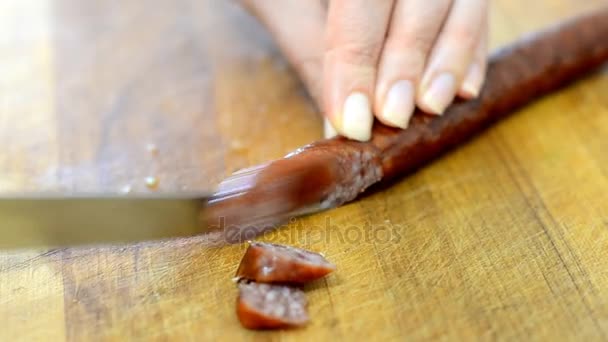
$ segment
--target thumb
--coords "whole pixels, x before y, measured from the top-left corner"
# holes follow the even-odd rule
[[[327,12],[320,1],[284,0],[279,1],[257,0],[242,0],[243,6],[256,16],[271,33],[275,41],[304,84],[313,100],[320,106],[321,99],[322,62],[324,30]]]

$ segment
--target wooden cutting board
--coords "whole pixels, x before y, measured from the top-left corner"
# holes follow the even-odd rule
[[[528,107],[460,149],[391,188],[341,208],[298,220],[263,239],[321,251],[339,267],[336,273],[308,287],[312,323],[296,331],[252,332],[241,329],[234,314],[235,288],[231,280],[245,245],[211,249],[196,239],[115,247],[0,251],[0,340],[188,340],[246,338],[281,340],[427,339],[563,339],[594,340],[608,337],[608,72],[600,72]],[[233,2],[208,0],[145,1],[59,0],[3,0],[0,11],[0,191],[147,191],[207,190],[236,169],[272,159],[321,136],[321,122],[301,86],[263,29]],[[491,45],[494,49],[523,34],[606,3],[600,0],[492,0]],[[158,176],[158,190],[147,189],[144,178]]]

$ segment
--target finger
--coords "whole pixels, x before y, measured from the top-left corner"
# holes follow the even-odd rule
[[[480,39],[476,48],[473,60],[468,70],[458,93],[459,96],[466,99],[472,99],[478,96],[485,80],[487,67],[488,21],[487,15],[486,16],[482,30]]]
[[[417,104],[424,111],[436,114],[442,114],[448,105],[452,102],[473,59],[473,52],[480,38],[484,19],[487,12],[487,0],[454,0],[451,10],[432,50],[417,96]]]
[[[271,33],[282,52],[301,78],[312,98],[320,105],[321,100],[322,58],[324,50],[323,41],[326,13],[321,2],[293,0],[270,1],[266,0],[247,0],[243,2],[246,8],[256,16]]]
[[[327,140],[328,139],[332,138],[338,135],[338,133],[333,126],[329,120],[330,119],[325,118],[324,121],[324,136]]]
[[[449,11],[452,0],[436,0],[432,1],[420,0],[397,0],[394,8],[390,25],[381,58],[378,74],[374,107],[377,118],[385,124],[397,127],[406,128],[415,108],[415,91],[422,76],[428,56],[445,19]]]
[[[323,101],[326,114],[337,132],[344,136],[355,140],[366,141],[371,138],[371,129],[373,122],[370,99],[374,91],[378,60],[383,44],[393,4],[392,0],[334,0],[330,2],[327,23],[327,45],[324,58],[323,79]]]

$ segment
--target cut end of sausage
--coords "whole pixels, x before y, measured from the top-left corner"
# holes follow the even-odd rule
[[[261,242],[251,242],[245,254],[237,271],[236,277],[253,281],[267,283],[280,283],[301,284],[321,278],[334,271],[336,267],[326,259],[321,254],[294,247]]]
[[[298,288],[279,285],[264,284],[249,282],[241,282],[239,285],[239,296],[237,302],[237,315],[239,320],[244,327],[250,329],[274,329],[300,327],[305,325],[309,322],[309,317],[307,313],[307,301],[304,292]]]

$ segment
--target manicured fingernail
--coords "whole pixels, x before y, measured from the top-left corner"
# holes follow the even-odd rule
[[[478,96],[480,92],[481,87],[483,80],[483,76],[481,68],[478,63],[473,63],[469,69],[461,87],[461,93],[467,97],[474,98]]]
[[[354,140],[367,141],[371,138],[371,130],[373,122],[373,116],[371,110],[370,102],[367,96],[362,93],[355,92],[348,96],[344,103],[342,117],[342,127],[341,131],[342,135]]]
[[[450,103],[452,102],[456,93],[456,82],[454,76],[449,73],[442,73],[433,80],[423,96],[422,101],[422,105],[428,110],[435,114],[442,114]]]
[[[335,129],[331,123],[326,117],[324,120],[324,136],[326,139],[330,139],[338,135],[337,131]]]
[[[414,110],[414,89],[412,83],[404,80],[395,83],[391,88],[387,94],[382,111],[382,117],[387,123],[404,129],[408,126],[409,120]]]

